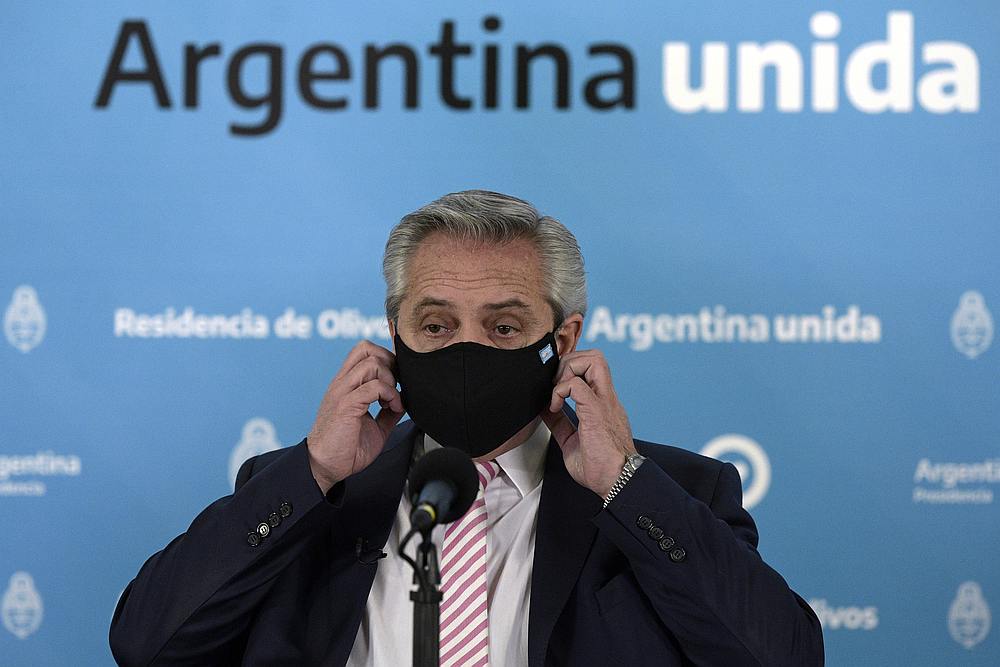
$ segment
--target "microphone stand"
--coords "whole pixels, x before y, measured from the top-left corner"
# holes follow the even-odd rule
[[[405,554],[404,550],[408,542],[416,533],[416,529],[411,529],[399,547],[399,555],[414,568],[414,580],[418,588],[410,593],[410,598],[413,602],[413,667],[439,667],[439,641],[440,603],[443,597],[438,587],[440,576],[436,548],[430,536],[430,530],[420,531],[422,540],[417,549],[416,562]]]

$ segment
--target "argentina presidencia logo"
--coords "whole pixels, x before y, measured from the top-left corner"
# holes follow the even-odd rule
[[[46,329],[46,315],[38,300],[37,293],[33,287],[26,285],[21,285],[14,290],[11,301],[4,313],[3,325],[5,336],[11,345],[23,353],[28,353],[42,342]]]
[[[961,295],[958,307],[952,317],[950,327],[951,339],[955,349],[970,359],[975,359],[989,348],[993,338],[994,330],[993,320],[990,312],[986,307],[983,295],[979,291],[970,290]]]
[[[240,441],[232,450],[229,461],[229,478],[230,488],[234,487],[237,474],[241,465],[248,459],[267,452],[280,449],[281,445],[278,440],[275,426],[266,418],[256,417],[247,421],[243,427]]]
[[[704,446],[700,453],[705,456],[732,463],[739,473],[743,487],[743,508],[749,509],[755,506],[765,497],[771,482],[771,467],[769,459],[762,446],[747,436],[739,434],[724,434],[713,439]]]
[[[960,585],[948,613],[948,629],[953,639],[965,648],[970,650],[985,639],[989,632],[991,623],[991,617],[990,610],[983,596],[981,588],[977,582],[967,581]]]
[[[39,629],[43,616],[43,606],[41,597],[35,588],[33,579],[29,573],[22,571],[18,571],[13,574],[0,604],[0,613],[4,627],[19,639],[24,640]]]

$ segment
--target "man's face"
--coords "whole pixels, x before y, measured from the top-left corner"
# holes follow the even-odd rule
[[[410,262],[406,293],[401,303],[397,326],[390,321],[390,336],[398,333],[409,347],[418,352],[427,352],[455,343],[468,341],[506,349],[516,349],[533,344],[555,328],[554,315],[546,299],[540,257],[531,241],[519,240],[503,246],[481,245],[460,241],[442,234],[433,234],[422,242]],[[567,317],[555,334],[558,354],[564,355],[574,350],[582,330],[583,318],[579,313]],[[540,416],[494,450],[476,460],[489,460],[519,445],[533,432]]]
[[[554,328],[553,312],[545,297],[540,259],[532,242],[520,239],[503,246],[475,244],[454,239],[442,234],[433,234],[422,242],[410,262],[406,293],[401,303],[398,324],[399,334],[411,349],[420,352],[431,351],[453,343],[469,341],[500,348],[515,349],[532,344]]]

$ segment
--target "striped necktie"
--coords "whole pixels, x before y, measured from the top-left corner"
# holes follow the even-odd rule
[[[443,598],[440,613],[440,667],[460,665],[464,667],[481,667],[489,664],[487,557],[487,513],[485,499],[485,489],[498,475],[501,467],[494,461],[475,463],[480,481],[476,499],[466,514],[460,519],[447,526],[442,549],[441,570]]]

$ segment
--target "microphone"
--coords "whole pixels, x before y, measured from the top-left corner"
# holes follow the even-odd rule
[[[478,491],[478,475],[472,461],[466,453],[456,448],[444,447],[428,452],[417,461],[410,473],[408,481],[412,504],[411,523],[414,530],[427,532],[437,525],[455,521],[466,513],[474,501]]]

